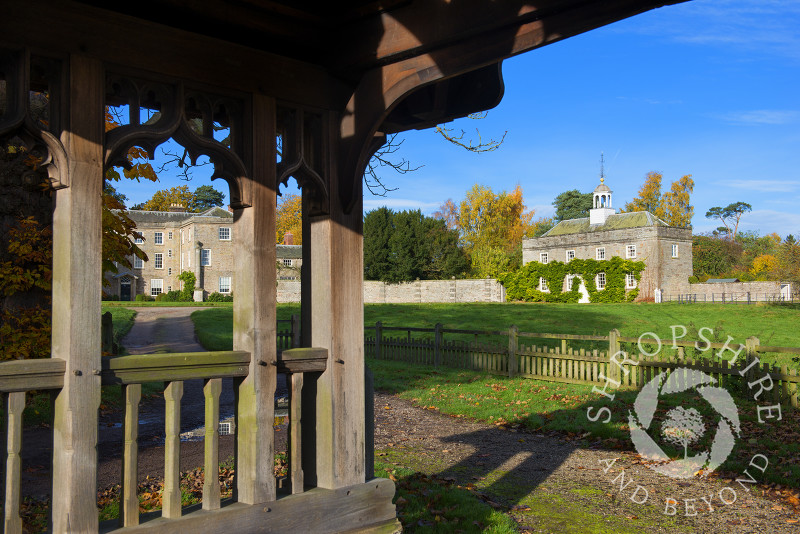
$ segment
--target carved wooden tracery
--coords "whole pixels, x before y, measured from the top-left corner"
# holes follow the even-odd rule
[[[277,185],[287,185],[289,178],[294,177],[302,189],[308,194],[310,215],[329,213],[329,189],[325,171],[325,155],[324,134],[326,118],[323,114],[285,105],[277,108],[277,133],[281,139],[282,151],[277,170]]]
[[[62,62],[56,59],[32,55],[26,50],[16,50],[0,49],[0,90],[0,123],[0,144],[5,145],[9,143],[21,146],[38,160],[37,166],[46,169],[52,188],[59,189],[69,186],[69,168],[65,149],[59,137],[62,130],[62,117],[66,112],[63,100],[65,82]]]
[[[143,148],[153,160],[156,147],[172,137],[186,149],[190,162],[195,165],[200,156],[208,156],[214,167],[212,179],[222,178],[228,183],[230,190],[230,204],[233,209],[251,206],[249,195],[249,181],[245,179],[250,174],[245,149],[247,145],[244,115],[245,105],[244,99],[218,95],[203,91],[185,88],[182,83],[155,82],[136,78],[110,74],[107,78],[106,104],[110,106],[128,106],[128,123],[106,132],[105,165],[130,168],[131,164],[127,157],[129,150],[135,146]],[[228,131],[229,135],[222,142],[214,138],[214,125]],[[147,116],[143,122],[142,114],[144,109]]]

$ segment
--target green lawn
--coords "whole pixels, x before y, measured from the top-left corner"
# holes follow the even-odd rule
[[[451,329],[505,330],[515,323],[522,332],[607,335],[610,330],[618,328],[623,336],[637,337],[646,332],[654,332],[664,340],[671,337],[670,325],[684,325],[690,333],[704,327],[713,329],[715,338],[723,342],[731,335],[736,343],[744,343],[749,336],[758,336],[762,345],[800,347],[800,305],[681,304],[677,303],[570,304],[514,303],[477,303],[473,304],[369,304],[364,306],[364,322],[366,331],[373,330],[376,322],[381,321],[386,326],[434,327],[438,322]],[[232,350],[232,308],[220,308],[195,312],[192,316],[202,344],[209,350]],[[765,355],[761,361],[798,367],[795,355]],[[298,304],[282,304],[277,306],[278,319],[286,319],[300,311]]]
[[[609,390],[616,394],[613,403],[592,390],[592,386],[564,384],[521,378],[510,378],[473,371],[442,368],[368,359],[368,364],[374,375],[375,388],[393,393],[421,407],[453,416],[479,420],[506,428],[516,428],[538,433],[556,433],[572,440],[583,441],[588,446],[616,449],[633,449],[628,427],[628,414],[632,413],[637,390]],[[737,441],[735,450],[721,468],[725,472],[742,473],[753,455],[767,451],[774,460],[763,477],[768,481],[797,487],[800,483],[800,410],[784,407],[781,422],[758,424],[756,405],[751,398],[732,390],[742,423],[742,438]],[[653,424],[662,424],[670,409],[678,406],[693,407],[710,418],[714,416],[709,405],[698,397],[674,396],[661,402]],[[675,457],[682,456],[682,449],[667,443],[663,450]],[[698,443],[707,445],[717,434],[708,431]],[[597,411],[604,406],[610,408],[611,420],[604,424],[605,415]],[[591,407],[595,421],[590,421],[588,411]]]

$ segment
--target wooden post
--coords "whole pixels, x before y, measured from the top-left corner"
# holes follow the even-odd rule
[[[382,334],[383,326],[381,321],[377,321],[375,328],[376,332],[375,343],[375,359],[381,359],[382,355]]]
[[[204,461],[204,480],[202,494],[202,510],[208,510],[220,509],[219,460],[219,400],[221,391],[222,379],[215,379],[206,379],[204,387],[205,409]]]
[[[517,358],[518,342],[518,334],[519,330],[516,325],[512,325],[509,329],[508,340],[508,360],[507,369],[509,378],[512,378],[516,376],[518,372],[518,362]]]
[[[620,345],[618,339],[621,333],[616,329],[614,329],[609,332],[609,348],[608,355],[609,361],[607,378],[608,378],[621,383],[621,371],[620,367],[612,362],[613,359],[620,361],[617,355],[620,349]]]
[[[288,376],[290,380],[289,389],[290,410],[289,417],[289,465],[290,471],[289,476],[292,494],[302,493],[304,489],[304,480],[302,464],[302,401],[303,373],[292,373]]]
[[[4,532],[10,533],[22,532],[22,521],[19,514],[20,508],[20,495],[21,459],[20,455],[22,440],[22,417],[25,406],[25,392],[2,393],[2,410],[5,420],[5,431],[1,434],[7,439],[2,441],[5,454],[3,483],[4,517]]]
[[[365,479],[368,480],[375,478],[374,469],[374,438],[375,424],[374,401],[374,377],[372,371],[365,364],[365,440]]]
[[[434,358],[434,362],[435,368],[442,364],[441,357],[442,331],[443,326],[441,323],[436,323],[435,327],[434,351],[435,351]]]
[[[115,354],[113,339],[113,318],[111,312],[105,312],[101,318],[101,349],[103,353],[111,354]]]
[[[310,422],[308,412],[304,411],[305,422],[316,430],[314,449],[304,449],[315,455],[315,461],[303,463],[307,483],[311,482],[322,488],[333,489],[365,482],[365,427],[363,317],[363,235],[362,176],[338,176],[340,139],[351,137],[352,117],[344,122],[335,113],[328,113],[322,120],[325,179],[329,188],[328,213],[303,214],[303,219],[309,221],[310,233],[304,235],[303,243],[309,243],[312,251],[310,265],[310,303],[311,346],[329,349],[330,363],[315,383],[315,409]],[[347,214],[339,195],[343,189],[354,194],[356,201]],[[345,182],[346,187],[340,189],[340,181]]]
[[[70,186],[56,191],[53,219],[52,348],[52,356],[66,361],[64,385],[55,400],[54,409],[52,531],[57,532],[96,532],[98,528],[96,501],[97,471],[97,435],[101,380],[99,372],[101,366],[100,321],[102,226],[101,219],[102,203],[105,77],[101,61],[73,54],[69,61],[69,121],[62,137],[69,158]]]
[[[137,491],[138,487],[138,425],[139,405],[141,398],[141,384],[128,384],[122,386],[122,392],[124,409],[123,438],[123,462],[119,524],[124,527],[135,526],[139,524],[139,504]]]
[[[292,314],[291,319],[291,331],[292,337],[291,348],[301,348],[301,335],[300,320],[300,316],[296,314]]]
[[[746,363],[745,368],[749,366],[749,365],[754,359],[758,357],[758,347],[760,343],[759,338],[752,336],[747,338],[745,343],[746,351]],[[752,381],[755,376],[755,372],[751,369],[746,375],[743,379],[746,383]]]
[[[276,259],[275,228],[276,224],[275,115],[274,99],[261,95],[253,95],[252,176],[241,180],[250,180],[250,207],[234,207],[234,231],[238,239],[234,278],[235,284],[233,349],[251,352],[248,375],[237,386],[235,493],[237,501],[249,504],[267,502],[275,499],[274,456],[274,394],[276,387],[277,340],[276,335]]]
[[[177,518],[181,516],[180,464],[180,437],[181,399],[183,395],[183,381],[175,381],[169,383],[164,390],[165,406],[165,452],[164,487],[162,499],[162,516],[166,518]]]

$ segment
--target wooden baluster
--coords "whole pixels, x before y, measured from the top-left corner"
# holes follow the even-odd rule
[[[219,401],[222,383],[221,379],[207,379],[204,388],[205,405],[204,480],[202,496],[202,510],[214,510],[220,508],[219,461]]]
[[[21,460],[20,455],[22,436],[22,414],[25,407],[25,392],[14,392],[3,395],[3,412],[7,415],[6,450],[4,486],[5,491],[4,516],[4,533],[22,533],[22,523],[19,513],[21,488],[20,487]]]
[[[138,431],[139,405],[141,398],[141,384],[128,384],[122,386],[122,390],[124,406],[124,417],[123,430],[124,434],[123,457],[121,509],[119,520],[122,527],[135,526],[139,524],[139,504],[137,491],[138,485]]]
[[[301,396],[303,384],[303,373],[294,373],[290,375],[291,381],[289,394],[290,406],[289,419],[290,423],[289,434],[289,461],[291,492],[294,494],[302,493],[304,489],[304,476],[302,466],[302,443],[301,439],[302,421],[302,411]]]
[[[166,518],[177,518],[181,516],[180,464],[180,435],[181,401],[183,394],[183,381],[175,381],[168,384],[164,391],[165,405],[165,455],[164,486],[162,501],[162,516]]]

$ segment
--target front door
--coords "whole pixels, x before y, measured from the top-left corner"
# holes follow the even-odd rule
[[[131,282],[130,278],[126,276],[120,280],[120,301],[131,301]]]

